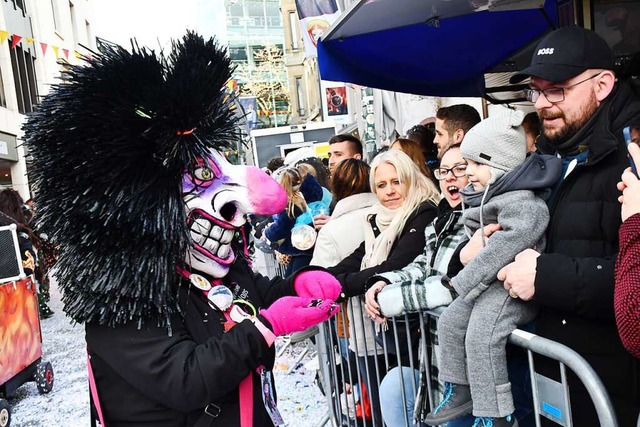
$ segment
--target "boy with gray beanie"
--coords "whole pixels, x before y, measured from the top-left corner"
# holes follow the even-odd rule
[[[508,378],[505,347],[508,336],[518,326],[533,320],[536,310],[532,303],[523,302],[512,290],[508,292],[497,278],[498,271],[513,260],[522,250],[536,246],[541,250],[549,217],[548,208],[543,198],[557,181],[561,170],[561,160],[551,156],[531,154],[527,157],[525,132],[521,125],[524,117],[523,112],[510,110],[505,113],[488,118],[471,128],[461,144],[461,153],[468,163],[467,172],[470,183],[461,193],[468,208],[464,209],[463,220],[469,238],[485,225],[498,223],[502,229],[493,233],[490,239],[483,241],[483,250],[452,279],[442,279],[460,295],[444,311],[438,323],[438,333],[442,356],[438,374],[445,387],[443,401],[423,420],[429,425],[439,425],[471,413],[477,418],[473,426],[518,426],[513,414],[514,405]]]

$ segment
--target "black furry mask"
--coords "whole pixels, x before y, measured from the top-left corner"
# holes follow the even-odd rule
[[[83,66],[75,66],[64,74],[63,83],[56,85],[24,126],[26,143],[33,158],[30,173],[37,201],[39,224],[60,247],[57,273],[67,314],[80,323],[93,321],[112,326],[132,321],[140,323],[153,318],[160,326],[168,326],[168,318],[178,310],[173,287],[177,280],[176,267],[184,257],[190,241],[181,192],[181,176],[210,150],[231,146],[235,138],[236,129],[231,97],[224,90],[232,70],[225,51],[212,40],[207,41],[193,33],[187,33],[180,42],[174,43],[169,56],[157,55],[143,48],[134,48],[131,53],[119,47],[109,49]]]

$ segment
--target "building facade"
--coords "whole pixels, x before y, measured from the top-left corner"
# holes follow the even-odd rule
[[[0,187],[13,188],[19,192],[25,201],[32,196],[27,174],[28,170],[28,154],[22,144],[23,136],[21,128],[27,114],[35,109],[42,96],[46,95],[52,85],[60,82],[60,73],[67,64],[76,64],[80,62],[78,56],[91,54],[96,49],[91,24],[91,0],[1,0],[0,5]]]
[[[283,54],[284,44],[283,23],[280,8],[280,0],[225,0],[225,7],[227,22],[227,37],[230,58],[235,66],[234,79],[240,95],[248,98],[255,104],[250,107],[257,111],[254,128],[273,127],[288,125],[290,117],[289,93]]]
[[[291,94],[291,124],[300,124],[315,121],[322,121],[322,110],[320,92],[320,77],[318,67],[317,58],[306,58],[298,15],[295,0],[282,0],[281,4],[284,33],[284,41],[285,63],[287,69],[289,94]]]

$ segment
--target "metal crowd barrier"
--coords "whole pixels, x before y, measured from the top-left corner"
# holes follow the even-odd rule
[[[254,269],[262,274],[267,277],[272,278],[277,276],[284,277],[284,274],[286,267],[277,262],[276,258],[274,253],[266,253],[261,251],[256,248],[253,256],[254,260]]]
[[[402,353],[403,348],[398,336],[407,336],[406,347],[419,348],[419,355],[407,348],[401,364],[418,371],[421,357],[427,365],[433,356],[433,350],[428,347],[429,329],[435,329],[434,323],[444,308],[417,314],[420,326],[419,339],[413,340],[410,331],[410,319],[408,315],[400,316],[400,320],[393,318],[388,321],[388,326],[393,332],[393,342],[384,341],[380,344],[351,345],[353,351],[367,354],[381,353],[377,356],[361,359],[352,357],[354,353],[336,340],[336,321],[339,316],[346,323],[347,318],[353,319],[356,315],[361,316],[363,325],[374,335],[380,333],[367,316],[358,314],[351,305],[346,309],[341,310],[335,318],[320,325],[316,342],[320,368],[320,385],[328,401],[327,415],[319,421],[318,426],[324,426],[328,423],[333,426],[357,427],[366,426],[381,427],[385,425],[381,416],[378,399],[375,395],[385,374],[398,363],[396,355]],[[617,427],[618,425],[611,401],[603,384],[591,366],[576,352],[561,344],[521,330],[515,330],[508,339],[509,343],[526,350],[533,400],[533,408],[536,426],[541,426],[541,415],[563,427],[573,427],[566,370],[568,366],[586,387],[594,405],[602,427]],[[274,255],[256,250],[255,268],[267,277],[283,276],[285,267],[279,264]],[[558,361],[561,381],[555,381],[536,372],[533,353]],[[425,389],[428,406],[431,410],[440,399],[436,378],[431,378],[431,372],[427,368]],[[370,399],[371,412],[368,418],[366,409],[361,411],[360,416],[356,416],[356,409],[364,394],[369,396],[372,391],[375,397]],[[415,398],[420,384],[412,377],[410,392],[414,396],[406,396],[404,387],[400,388],[402,402],[404,407],[409,397]],[[405,412],[404,425],[408,427],[414,425]],[[400,370],[401,382],[405,380]],[[364,334],[362,329],[355,334]],[[636,427],[640,427],[640,418]]]
[[[427,363],[433,355],[427,351],[427,340],[429,336],[429,328],[443,310],[439,309],[419,314],[420,324],[419,343],[411,339],[408,316],[399,316],[404,319],[402,327],[397,319],[390,319],[387,325],[395,331],[393,343],[376,344],[376,348],[352,345],[352,350],[368,353],[381,352],[378,357],[350,360],[345,348],[336,340],[335,318],[321,325],[317,339],[321,386],[327,398],[327,416],[316,425],[323,426],[328,423],[332,426],[384,426],[375,394],[383,377],[396,363],[401,350],[400,336],[407,336],[407,346],[420,346],[420,356]],[[515,330],[508,339],[510,343],[525,350],[527,356],[536,426],[541,426],[541,416],[546,418],[561,426],[573,427],[566,368],[574,372],[587,389],[595,407],[601,427],[617,427],[618,425],[610,398],[602,382],[588,363],[576,352],[561,344],[521,330]],[[558,361],[561,381],[556,381],[535,372],[533,353]],[[423,380],[430,410],[439,400],[438,385],[428,368]],[[362,388],[366,388],[372,410],[368,418],[364,410],[357,417],[354,412],[358,399],[362,403]],[[412,351],[408,351],[402,362],[403,366],[419,369],[419,360]],[[421,384],[413,377],[410,392],[415,396]],[[364,315],[363,325],[375,332],[374,324]],[[407,397],[403,386],[400,390],[403,406],[406,407]],[[352,320],[356,314],[351,306],[346,313]],[[414,426],[411,421],[405,413],[404,426]],[[347,394],[347,383],[351,384],[351,392]],[[345,309],[336,315],[345,317]],[[403,328],[405,333],[396,333]]]

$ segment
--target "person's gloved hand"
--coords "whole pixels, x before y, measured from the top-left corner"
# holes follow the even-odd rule
[[[324,271],[315,270],[313,271],[305,271],[296,275],[293,283],[296,294],[301,297],[307,297],[319,299],[328,299],[334,301],[339,297],[342,291],[342,287],[337,279],[329,273]]]
[[[260,311],[260,315],[266,319],[269,324],[270,328],[276,336],[288,335],[293,332],[303,331],[332,317],[339,309],[339,305],[334,304],[332,300],[321,300],[305,297],[286,296],[277,300],[269,307]]]

